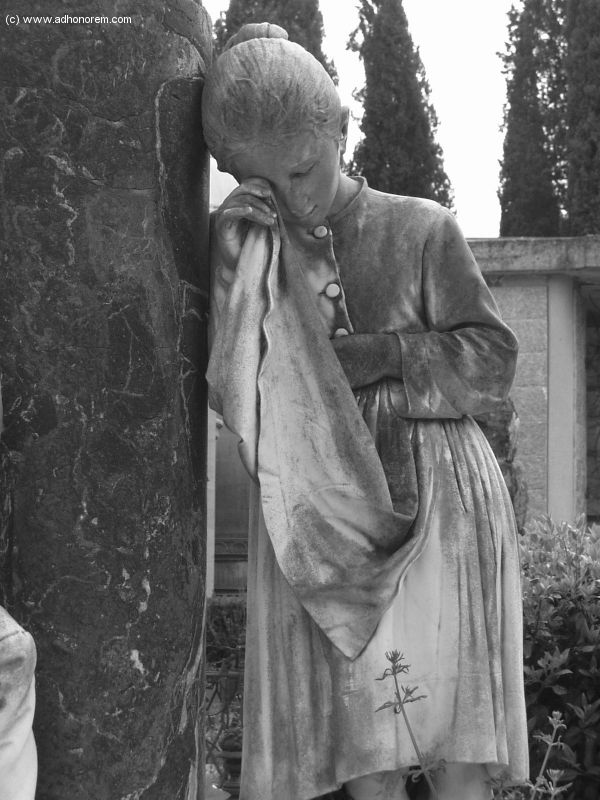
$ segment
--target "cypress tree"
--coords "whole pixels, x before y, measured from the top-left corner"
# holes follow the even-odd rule
[[[600,5],[596,0],[524,0],[522,12],[512,11],[510,17],[510,44],[505,60],[508,78],[508,100],[505,116],[506,134],[500,193],[503,215],[500,232],[504,235],[536,235],[600,233]],[[555,212],[549,200],[548,171],[551,179],[560,217],[558,230],[554,227]],[[542,222],[546,207],[548,219]]]
[[[539,0],[527,1],[520,15],[512,8],[510,18],[510,36],[512,48],[505,61],[509,73],[505,114],[505,136],[499,195],[501,210],[500,236],[555,236],[559,234],[559,204],[553,181],[553,163],[546,146],[546,138],[538,88],[540,39],[534,12],[541,10]]]
[[[430,98],[430,91],[421,59],[413,44],[401,0],[361,0],[358,29],[351,36],[349,47],[359,53],[365,68],[365,88],[355,95],[363,102],[364,113],[360,128],[364,136],[357,146],[349,170],[364,175],[372,187],[387,192],[430,198],[448,206],[452,204],[452,193],[449,180],[444,170],[442,152],[434,137],[438,123]]]
[[[565,64],[567,45],[565,34],[566,0],[537,0],[535,8],[537,16],[537,57],[539,106],[541,111],[545,137],[545,147],[552,164],[552,176],[555,194],[558,200],[562,219],[566,216],[567,170],[566,151],[567,134],[566,119],[566,83]]]
[[[337,75],[334,64],[325,55],[322,50],[323,30],[323,20],[317,0],[230,0],[228,11],[215,23],[216,51],[221,52],[227,40],[245,24],[252,23],[268,22],[279,25],[287,31],[289,40],[298,43],[314,56],[325,68],[337,83]]]
[[[568,42],[566,65],[567,87],[567,128],[569,132],[567,149],[568,171],[568,184],[567,201],[570,235],[580,235],[600,232],[600,3],[596,0],[570,0],[567,9],[566,33]]]

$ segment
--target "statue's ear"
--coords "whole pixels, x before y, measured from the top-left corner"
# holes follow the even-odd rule
[[[346,149],[349,123],[349,109],[346,105],[341,108],[340,121],[340,130],[339,134],[340,148],[340,155],[344,154]]]

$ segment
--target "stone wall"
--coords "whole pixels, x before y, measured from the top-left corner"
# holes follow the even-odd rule
[[[515,406],[519,421],[516,445],[516,457],[522,466],[528,494],[528,516],[547,512],[547,455],[548,395],[547,391],[548,369],[547,292],[545,278],[514,278],[492,281],[491,287],[503,317],[519,339],[519,356],[514,384],[510,396]]]
[[[3,250],[0,262],[0,374],[5,428],[0,445],[0,551],[1,601],[34,636],[38,651],[38,703],[35,726],[40,762],[38,800],[199,799],[203,797],[202,717],[205,477],[204,369],[207,302],[206,224],[208,200],[207,162],[198,122],[201,77],[211,56],[209,20],[194,0],[123,2],[100,1],[69,7],[68,14],[132,16],[130,24],[21,24],[3,28],[0,61],[2,119],[0,201]],[[68,13],[40,1],[18,4],[18,14]]]
[[[506,319],[516,332],[521,346],[516,378],[511,395],[520,418],[520,427],[517,457],[522,464],[529,490],[530,514],[549,513],[557,520],[573,521],[580,513],[593,509],[598,485],[586,477],[586,433],[590,424],[586,415],[585,298],[597,297],[600,290],[600,235],[583,237],[491,239],[471,240],[470,244]],[[591,352],[588,346],[588,368]]]

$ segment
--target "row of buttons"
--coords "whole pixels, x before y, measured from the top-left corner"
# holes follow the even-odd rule
[[[327,297],[333,300],[339,298],[341,294],[341,288],[339,284],[335,282],[330,282],[325,289],[325,293]],[[320,239],[324,238],[330,233],[326,225],[320,225],[313,229],[313,237]],[[349,335],[349,331],[345,328],[340,327],[336,329],[333,335],[335,339],[344,336]]]

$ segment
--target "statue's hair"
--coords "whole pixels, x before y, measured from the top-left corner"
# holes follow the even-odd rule
[[[333,82],[323,66],[302,47],[287,40],[287,34],[282,28],[265,23],[244,26],[228,43],[227,47],[209,71],[203,93],[202,110],[204,135],[209,149],[223,170],[229,170],[231,159],[237,154],[257,145],[279,144],[281,140],[307,130],[334,138],[339,134],[341,103]]]

